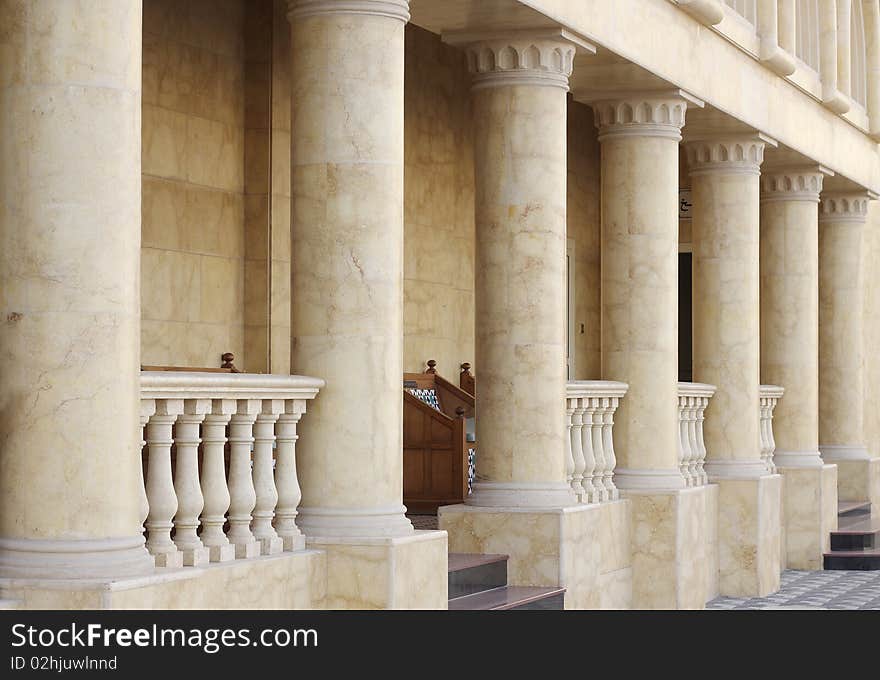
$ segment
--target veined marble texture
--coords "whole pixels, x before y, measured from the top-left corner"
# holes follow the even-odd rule
[[[830,532],[837,528],[837,465],[825,465],[821,467],[801,468],[778,468],[784,479],[784,514],[786,549],[786,569],[823,569],[823,553],[830,550]]]
[[[461,505],[441,507],[439,514],[440,527],[449,533],[449,551],[458,552],[509,554],[508,581],[511,585],[562,586],[566,588],[565,607],[569,609],[630,608],[632,585],[630,539],[630,503],[624,500],[596,505],[585,505],[552,510],[517,508],[479,508]],[[612,589],[605,592],[606,584]]]
[[[834,461],[838,471],[838,496],[840,501],[871,501],[871,515],[877,517],[880,513],[880,458],[872,458],[867,460],[848,461],[844,460]]]

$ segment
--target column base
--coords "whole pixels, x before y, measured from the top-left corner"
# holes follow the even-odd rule
[[[326,552],[326,592],[324,604],[327,609],[446,609],[448,605],[447,536],[444,531],[413,531],[410,536],[367,538],[306,537],[308,547]]]
[[[490,508],[467,505],[443,506],[438,511],[440,529],[448,531],[450,552],[479,553],[500,553],[508,555],[508,584],[522,586],[560,586],[565,588],[565,609],[629,609],[632,601],[632,579],[630,538],[630,503],[624,499],[605,503],[551,508],[495,507]]]
[[[167,609],[323,609],[327,567],[325,554],[317,551],[302,551],[282,555],[172,570],[155,571],[149,576],[106,579],[70,579],[0,578],[0,599],[11,601],[17,609],[97,610],[120,609],[152,610]]]
[[[837,478],[838,497],[840,501],[866,501],[871,503],[871,517],[880,517],[880,458],[869,458],[861,460],[855,459],[833,461],[837,468]]]
[[[465,504],[470,506],[499,508],[510,507],[555,508],[578,504],[578,500],[569,484],[561,483],[514,483],[476,482],[472,494],[465,500]]]
[[[143,536],[138,535],[130,537],[82,540],[67,540],[0,538],[0,577],[19,577],[57,579],[94,578],[134,576],[152,573],[155,567],[154,559],[145,549]]]
[[[313,536],[343,538],[361,538],[394,537],[411,535],[414,531],[411,521],[405,517],[406,507],[401,504],[392,506],[369,508],[342,508],[300,507],[297,517],[297,525],[309,541]]]
[[[783,477],[783,516],[785,539],[785,566],[790,569],[819,570],[823,569],[823,553],[830,550],[830,534],[837,526],[837,465],[829,465],[802,467],[783,467],[777,462],[778,471]]]
[[[712,485],[676,490],[656,491],[621,490],[621,494],[632,503],[633,609],[703,609],[706,602],[718,595],[718,486]]]
[[[781,503],[782,476],[766,474],[760,477],[751,479],[718,479],[718,524],[719,590],[721,595],[737,597],[762,597],[778,590],[780,586]]]

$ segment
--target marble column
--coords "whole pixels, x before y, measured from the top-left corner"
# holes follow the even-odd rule
[[[838,492],[841,500],[880,502],[880,489],[871,488],[870,480],[880,476],[880,461],[868,449],[865,428],[864,398],[865,364],[866,358],[863,332],[864,318],[864,235],[869,197],[866,192],[855,193],[823,192],[819,211],[819,446],[823,460],[838,465]]]
[[[297,521],[311,547],[327,550],[330,564],[343,559],[352,569],[331,570],[327,598],[328,607],[446,607],[445,536],[442,532],[414,532],[402,501],[403,252],[404,26],[409,19],[408,0],[290,0],[291,42],[292,174],[292,372],[322,377],[327,383],[300,426],[296,460],[303,495]],[[357,584],[370,569],[381,571],[383,581],[368,589]],[[414,587],[398,564],[421,573],[420,587]]]
[[[774,412],[775,463],[784,477],[783,492],[787,563],[790,568],[821,568],[822,551],[828,547],[829,532],[836,524],[836,467],[824,465],[819,450],[819,309],[818,202],[823,180],[822,169],[814,166],[775,169],[762,175],[760,256],[761,296],[761,383],[783,386],[785,393]]]
[[[632,588],[634,608],[701,608],[717,591],[712,584],[714,559],[707,552],[715,523],[715,486],[687,487],[679,463],[678,376],[678,226],[679,144],[688,102],[681,92],[628,94],[623,98],[593,103],[601,147],[602,309],[602,377],[629,383],[629,389],[615,417],[615,450],[619,461],[614,480],[632,509]]]
[[[0,296],[0,575],[39,578],[119,577],[152,571],[153,561],[144,548],[141,505],[139,416],[141,141],[141,0],[99,0],[88,4],[50,0],[8,0],[0,4]]]
[[[602,378],[626,382],[630,386],[615,418],[615,449],[618,459],[615,481],[620,489],[678,489],[686,486],[679,469],[678,392],[678,155],[687,102],[680,96],[649,94],[593,104],[601,147],[602,265]]]
[[[719,533],[720,593],[733,596],[762,596],[779,589],[780,512],[781,477],[772,474],[761,457],[759,394],[760,370],[759,241],[759,176],[765,143],[758,135],[733,135],[689,141],[686,146],[692,193],[693,239],[694,380],[717,386],[703,428],[707,454],[705,466],[710,481],[719,485]]]
[[[479,482],[466,504],[439,508],[439,526],[448,532],[451,552],[507,553],[509,584],[525,586],[564,586],[566,608],[598,607],[600,580],[595,562],[603,518],[622,517],[627,509],[622,501],[579,506],[566,477],[565,291],[567,102],[568,81],[577,47],[593,49],[566,38],[564,32],[545,30],[490,35],[483,39],[463,35],[462,41],[473,77],[472,96],[475,149],[476,264],[476,362],[480,373],[476,407]],[[457,36],[446,35],[443,40],[458,44]]]
[[[563,41],[526,37],[469,44],[467,53],[473,77],[472,102],[474,116],[476,243],[475,284],[476,319],[475,357],[480,370],[477,427],[480,478],[467,502],[477,506],[564,506],[577,502],[566,480],[564,402],[566,378],[565,367],[566,130],[568,80],[576,47]]]

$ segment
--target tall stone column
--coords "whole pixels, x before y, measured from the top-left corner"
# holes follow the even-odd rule
[[[565,586],[567,607],[585,607],[598,597],[595,572],[590,575],[589,535],[599,520],[599,506],[579,506],[566,477],[565,385],[567,102],[568,81],[577,46],[560,31],[532,31],[487,36],[485,40],[463,37],[473,81],[472,98],[474,120],[476,203],[476,360],[480,376],[476,407],[479,482],[467,504],[440,509],[440,526],[448,531],[451,551],[508,553],[511,585]],[[443,39],[456,43],[455,35]]]
[[[761,284],[761,382],[783,386],[785,393],[774,412],[775,462],[783,477],[783,506],[787,565],[792,568],[817,569],[822,568],[822,553],[829,548],[829,533],[836,525],[837,501],[836,466],[824,464],[819,452],[819,303],[818,204],[823,178],[819,167],[774,169],[762,176],[760,262]]]
[[[328,606],[371,607],[445,607],[445,536],[436,532],[414,534],[402,502],[403,250],[404,26],[409,19],[408,0],[290,0],[292,55],[292,372],[323,377],[327,383],[302,424],[296,453],[303,495],[297,521],[310,543],[353,561],[363,560],[363,570],[390,564],[392,583],[385,589],[377,577],[374,595],[357,584],[358,575],[347,570],[330,571]],[[409,570],[424,570],[426,581],[420,589],[408,588],[393,566],[405,559]],[[415,556],[394,559],[402,551]]]
[[[713,500],[706,486],[687,488],[679,464],[678,377],[678,230],[679,146],[688,101],[679,93],[633,93],[617,100],[595,102],[594,108],[601,149],[602,255],[602,377],[629,383],[629,389],[615,417],[615,449],[618,459],[615,482],[632,505],[632,552],[633,606],[637,608],[702,608],[715,592],[706,553],[711,525],[705,518],[714,516]]]
[[[0,4],[0,195],[0,575],[45,578],[117,577],[150,572],[154,563],[144,548],[141,520],[139,409],[141,145],[141,0],[101,0],[84,4],[49,0],[9,0]]]
[[[864,391],[865,349],[863,332],[864,302],[864,234],[869,197],[867,193],[846,193],[824,192],[819,209],[819,447],[824,461],[836,463],[838,470],[838,495],[841,500],[871,501],[873,506],[880,505],[880,460],[869,451],[864,426]]]
[[[693,240],[694,380],[717,385],[703,428],[707,455],[705,467],[711,481],[719,486],[719,537],[720,593],[733,596],[762,596],[779,589],[780,515],[781,477],[770,473],[761,457],[759,395],[760,369],[759,240],[759,176],[765,142],[755,134],[691,140],[686,144],[692,194]]]

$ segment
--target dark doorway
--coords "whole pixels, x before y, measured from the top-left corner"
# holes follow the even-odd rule
[[[692,315],[692,253],[679,253],[679,381],[692,382],[693,378],[692,362],[693,358]]]

